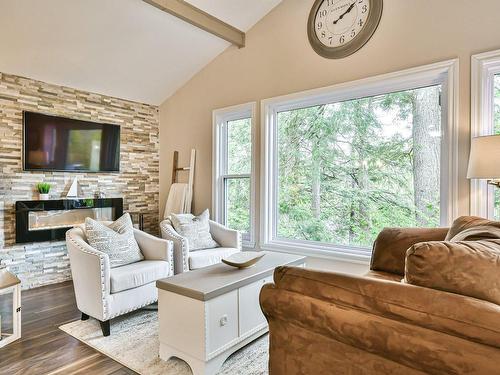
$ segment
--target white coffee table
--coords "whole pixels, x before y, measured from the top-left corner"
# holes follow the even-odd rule
[[[215,375],[226,359],[234,352],[267,332],[269,328],[259,306],[259,293],[263,285],[272,281],[272,276],[275,268],[282,265],[301,266],[305,265],[305,256],[266,252],[264,257],[253,267],[245,269],[237,269],[224,264],[219,264],[177,275],[157,281],[159,296],[158,308],[159,318],[160,358],[167,360],[172,357],[177,357],[187,362],[195,375]]]

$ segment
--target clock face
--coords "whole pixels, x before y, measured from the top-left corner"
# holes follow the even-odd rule
[[[325,57],[332,58],[339,58],[347,56],[353,53],[363,46],[371,37],[375,31],[378,25],[382,14],[383,0],[316,0],[311,10],[308,23],[308,35],[312,46],[316,52]]]
[[[323,45],[330,47],[336,47],[344,45],[352,40],[362,31],[366,24],[370,9],[370,0],[324,0],[317,11],[315,21],[315,32],[317,37]]]

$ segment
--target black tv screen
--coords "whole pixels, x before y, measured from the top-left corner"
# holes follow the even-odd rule
[[[120,148],[120,127],[115,125],[91,122],[60,117],[25,111],[23,115],[24,125],[24,170],[62,171],[85,172],[114,172],[119,171]]]

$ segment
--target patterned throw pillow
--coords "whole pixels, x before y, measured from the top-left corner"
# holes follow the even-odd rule
[[[128,212],[112,223],[107,225],[103,223],[86,217],[85,224],[85,232],[89,245],[97,250],[108,254],[110,262],[110,267],[112,268],[136,262],[143,260],[144,258],[136,241],[134,235],[134,230],[132,221]]]
[[[214,241],[210,233],[209,220],[209,212],[208,209],[198,216],[195,216],[191,214],[171,214],[171,221],[174,228],[180,235],[186,238],[189,244],[189,251],[214,248],[219,246],[217,242]]]

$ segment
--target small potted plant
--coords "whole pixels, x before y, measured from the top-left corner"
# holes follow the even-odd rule
[[[49,198],[49,193],[51,186],[49,183],[41,182],[36,185],[36,187],[39,193],[39,199],[42,200],[48,200]]]

